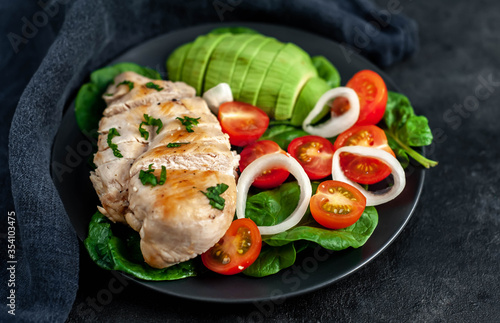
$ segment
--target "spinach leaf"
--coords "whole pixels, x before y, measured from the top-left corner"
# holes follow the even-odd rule
[[[375,229],[378,223],[378,215],[375,207],[367,207],[359,220],[353,225],[345,229],[335,230],[324,228],[316,222],[308,210],[298,225],[284,232],[275,235],[263,236],[263,248],[256,262],[243,272],[248,276],[261,277],[273,274],[294,264],[297,253],[309,247],[318,245],[331,250],[342,250],[349,247],[358,248],[366,242]],[[300,188],[296,182],[288,182],[273,190],[262,191],[247,198],[246,217],[250,218],[258,225],[272,225],[283,221],[295,208],[298,202],[300,194]],[[316,192],[319,182],[312,182],[313,192]]]
[[[333,64],[324,56],[319,55],[311,58],[312,62],[316,69],[320,78],[321,78],[332,88],[340,86],[341,80],[340,74]]]
[[[256,261],[242,272],[246,275],[254,277],[262,277],[274,274],[285,268],[292,266],[294,264],[296,257],[296,252],[293,242],[279,247],[274,247],[267,245],[263,245],[260,253]]]
[[[296,226],[284,232],[278,234],[267,236],[263,236],[263,241],[272,246],[283,246],[291,242],[303,240],[314,242],[330,250],[341,250],[350,247],[358,248],[364,244],[374,231],[378,223],[378,215],[375,207],[366,207],[360,219],[353,225],[345,229],[333,230],[325,228],[318,224],[312,216],[309,208],[300,223]],[[254,221],[258,226],[273,225],[281,222],[288,217],[295,208],[298,202],[300,194],[300,189],[297,182],[288,182],[275,189],[264,191],[249,197],[246,204],[246,216]],[[312,182],[314,194],[320,182]]]
[[[408,167],[409,163],[409,157],[406,151],[398,145],[396,141],[391,137],[387,135],[388,143],[390,147],[396,155],[396,157],[400,163],[403,168],[404,168]]]
[[[152,79],[161,79],[160,75],[157,71],[150,68],[141,66],[137,64],[128,62],[123,62],[110,66],[99,69],[91,73],[90,77],[91,83],[95,84],[100,90],[105,90],[115,77],[123,72],[130,71]]]
[[[259,226],[268,226],[275,225],[284,221],[293,211],[296,207],[298,203],[300,195],[300,188],[296,182],[287,182],[272,190],[263,191],[247,198],[245,216],[251,219]]]
[[[433,139],[432,133],[428,125],[428,120],[423,116],[416,116],[412,107],[407,97],[401,94],[389,91],[386,109],[383,119],[386,126],[385,130],[391,147],[395,152],[404,168],[409,164],[408,155],[427,168],[436,166],[437,162],[426,158],[410,147],[418,147],[430,145]]]
[[[263,237],[263,241],[272,246],[282,246],[294,241],[303,240],[314,242],[329,250],[342,250],[350,247],[357,248],[363,245],[371,235],[375,229],[378,223],[378,215],[375,207],[366,207],[360,219],[354,224],[344,229],[333,230],[325,228],[316,223],[308,211],[299,225],[279,234]]]
[[[104,91],[101,91],[94,83],[85,83],[80,89],[75,100],[75,110],[76,120],[80,130],[97,137],[97,132],[99,120],[101,119],[102,113],[106,106],[105,102],[101,96]]]
[[[194,259],[163,269],[157,269],[151,267],[145,263],[140,250],[140,238],[138,233],[129,228],[117,226],[111,229],[112,224],[102,213],[96,212],[92,218],[89,227],[89,236],[85,239],[84,244],[94,262],[104,269],[121,271],[141,279],[157,281],[162,280],[174,280],[188,277],[195,276],[197,272]],[[114,233],[116,228],[117,234]]]
[[[161,79],[160,74],[155,70],[132,63],[119,63],[115,65],[102,68],[91,73],[90,82],[83,85],[80,89],[75,100],[75,114],[78,126],[84,132],[96,135],[99,121],[102,116],[102,112],[106,106],[102,96],[105,92],[108,86],[118,74],[127,71],[132,71],[149,78],[156,79]]]
[[[258,140],[271,140],[276,142],[282,149],[286,151],[289,144],[292,140],[299,137],[304,136],[309,134],[300,128],[297,128],[291,125],[287,124],[279,124],[268,128],[264,134]]]
[[[216,35],[229,33],[234,34],[260,34],[259,32],[253,29],[245,27],[220,27],[214,29],[209,32],[209,34],[212,34]]]

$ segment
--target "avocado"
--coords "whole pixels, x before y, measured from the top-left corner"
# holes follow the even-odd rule
[[[287,77],[286,73],[289,67],[300,61],[306,56],[308,60],[309,55],[297,46],[291,43],[286,43],[279,52],[272,63],[269,67],[267,73],[261,86],[256,104],[259,108],[266,112],[270,117],[274,117],[276,104],[281,87],[284,81]]]
[[[227,55],[230,48],[236,49],[237,44],[241,43],[244,40],[240,37],[231,36],[223,39],[217,46],[212,53],[206,70],[203,88],[203,93],[221,83],[226,81],[221,81],[219,77],[222,70],[228,66],[227,62],[225,60],[225,56]]]
[[[214,50],[219,43],[221,41],[225,38],[230,36],[232,34],[223,34],[215,35],[209,34],[207,35],[197,37],[193,43],[188,53],[183,67],[181,80],[194,87],[196,90],[197,95],[201,95],[204,77],[207,66],[213,50]]]
[[[240,35],[234,35],[230,37],[234,39],[234,41],[231,45],[227,47],[222,47],[223,44],[219,43],[220,46],[217,46],[216,51],[221,52],[220,58],[221,56],[220,62],[216,64],[216,66],[212,67],[213,71],[210,73],[215,73],[210,82],[206,87],[205,85],[205,90],[209,89],[208,85],[216,85],[222,82],[230,84],[235,65],[238,57],[241,51],[243,51],[247,44],[253,41],[258,38],[262,38],[264,36],[245,34]],[[234,97],[235,92],[232,87],[231,88]]]
[[[169,57],[166,63],[166,67],[168,74],[169,80],[174,81],[179,81],[181,77],[182,69],[188,52],[192,45],[191,41],[177,48]]]
[[[300,92],[294,108],[291,120],[291,124],[295,126],[300,126],[304,120],[310,112],[315,106],[317,102],[324,93],[331,89],[329,85],[325,80],[319,77],[313,77],[309,79]],[[313,122],[319,121],[323,117],[328,113],[329,107],[325,105],[325,108],[317,118]]]
[[[283,120],[291,118],[297,98],[302,88],[310,78],[318,76],[316,69],[308,56],[289,66],[285,74],[286,76],[281,87],[276,104],[274,118],[277,120]]]
[[[254,105],[256,105],[259,92],[263,84],[263,82],[268,71],[281,49],[286,45],[274,39],[271,39],[271,41],[267,42],[256,54],[250,65],[245,79],[239,95],[239,100]]]
[[[312,58],[313,65],[316,67],[319,77],[326,81],[330,88],[334,88],[340,86],[341,79],[339,73],[333,64],[324,56],[319,55]]]
[[[267,37],[256,35],[255,34],[255,38],[248,43],[240,52],[236,58],[232,73],[230,84],[233,94],[235,100],[238,101],[240,100],[240,94],[243,84],[244,80],[246,79],[247,73],[253,60],[256,56],[262,47],[272,40],[274,39]]]

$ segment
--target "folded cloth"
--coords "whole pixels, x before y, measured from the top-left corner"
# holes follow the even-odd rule
[[[203,1],[119,1],[85,0],[77,1],[59,0],[38,2],[40,12],[45,12],[47,19],[59,19],[63,21],[47,53],[19,100],[11,125],[9,140],[9,163],[13,197],[16,213],[16,229],[15,286],[15,318],[24,321],[56,322],[65,320],[72,307],[78,286],[78,241],[50,175],[51,147],[63,114],[63,108],[91,71],[105,64],[126,49],[154,36],[187,26],[204,23],[258,20],[271,23],[279,23],[309,30],[334,39],[345,45],[348,54],[354,50],[384,67],[412,55],[417,46],[417,30],[414,22],[388,9],[380,10],[368,0],[303,0]],[[46,45],[41,52],[29,44],[48,31],[41,28],[25,42],[17,39],[18,51],[30,51],[30,55],[45,55]],[[10,54],[6,58],[3,72],[13,74],[9,66],[19,66],[17,59],[27,56]],[[4,309],[0,314],[0,321],[10,321],[13,317]],[[1,288],[3,301],[12,294],[9,288]],[[8,281],[10,272],[3,270],[0,274],[2,283]],[[16,46],[9,37],[11,44],[3,47],[2,51],[14,50]],[[16,78],[4,78],[0,82],[16,82]],[[34,23],[24,16],[23,22]],[[3,92],[1,97],[7,97],[9,93]],[[13,107],[6,106],[7,111],[12,111]],[[1,84],[0,89],[10,88]],[[17,21],[14,29],[20,29]],[[9,10],[14,7],[10,1]]]

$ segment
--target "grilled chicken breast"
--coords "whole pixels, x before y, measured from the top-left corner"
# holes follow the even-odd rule
[[[218,241],[227,230],[234,216],[236,195],[236,170],[240,156],[231,150],[228,136],[222,132],[216,117],[212,114],[203,99],[196,97],[194,89],[183,83],[148,79],[132,72],[126,72],[117,76],[103,97],[108,103],[99,125],[98,151],[93,158],[97,169],[89,175],[103,207],[98,209],[114,222],[126,223],[141,235],[141,249],[146,263],[156,268],[164,268],[192,258],[206,251]],[[220,195],[225,201],[224,210],[211,207],[209,198],[203,193],[221,183],[228,185],[228,189]],[[150,172],[160,179],[162,166],[166,167],[166,181],[161,185],[142,184],[141,173]],[[161,120],[162,126],[147,124],[146,117]],[[196,121],[192,126],[183,125],[182,120]]]

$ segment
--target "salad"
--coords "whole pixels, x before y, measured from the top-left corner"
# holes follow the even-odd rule
[[[373,71],[360,71],[347,82],[345,87],[340,87],[340,77],[334,66],[323,56],[310,57],[295,45],[282,43],[245,28],[216,30],[180,47],[166,60],[170,80],[185,82],[194,87],[217,115],[223,131],[229,135],[231,143],[240,155],[237,210],[235,220],[221,241],[201,256],[164,269],[153,268],[145,264],[139,246],[140,238],[137,232],[124,226],[111,223],[100,211],[92,217],[85,245],[92,259],[102,268],[121,271],[146,280],[170,280],[199,275],[208,269],[223,274],[241,274],[258,277],[274,274],[294,264],[298,252],[319,245],[330,250],[361,247],[377,227],[378,216],[375,206],[394,198],[404,187],[397,169],[408,167],[411,158],[427,168],[438,164],[425,158],[412,148],[428,145],[433,141],[426,117],[416,116],[409,101],[404,95],[387,90],[382,78]],[[156,71],[130,63],[121,63],[92,72],[91,82],[82,86],[75,102],[76,117],[81,130],[88,131],[95,129],[105,106],[102,96],[114,77],[122,72],[131,71],[153,79],[161,79]],[[228,68],[228,61],[235,60],[247,48],[254,51],[246,54],[256,64],[248,64],[247,69]],[[381,187],[387,192],[383,194],[373,193]],[[188,55],[194,45],[197,56]],[[219,62],[211,57],[224,57]],[[342,201],[342,205],[327,201]]]

